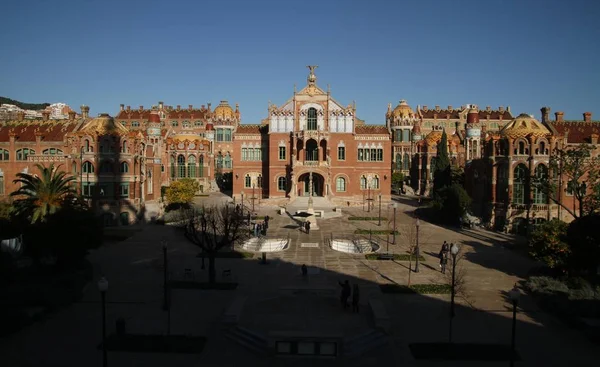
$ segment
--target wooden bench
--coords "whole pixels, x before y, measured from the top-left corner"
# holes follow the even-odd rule
[[[229,306],[225,312],[222,318],[222,323],[229,325],[234,325],[238,323],[240,319],[247,297],[241,296],[237,296]]]
[[[372,299],[368,301],[371,309],[374,322],[376,328],[388,333],[391,327],[391,320],[384,305],[382,301],[377,299]]]
[[[293,286],[284,286],[279,288],[281,295],[289,296],[298,295],[304,295],[308,294],[315,295],[323,295],[327,296],[336,294],[336,288],[324,286],[312,285],[295,285]]]

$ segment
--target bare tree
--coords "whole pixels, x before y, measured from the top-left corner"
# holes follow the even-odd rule
[[[234,207],[227,205],[215,206],[199,210],[193,209],[186,212],[187,218],[183,225],[185,232],[185,236],[189,241],[203,250],[209,261],[208,267],[209,273],[209,283],[214,284],[216,280],[215,258],[217,253],[223,249],[228,248],[233,251],[235,245],[242,242],[249,237],[249,230],[245,225],[242,216]]]
[[[461,297],[468,303],[472,305],[473,303],[467,291],[467,284],[466,279],[467,273],[463,265],[463,260],[465,259],[464,248],[463,250],[464,245],[460,245],[455,243],[458,247],[458,252],[455,257],[449,251],[448,256],[448,265],[450,268],[445,272],[444,277],[445,283],[450,286],[452,286],[452,277],[454,271],[454,290],[455,296]]]
[[[420,246],[429,241],[431,234],[421,226],[417,230],[416,222],[416,218],[413,223],[408,225],[402,225],[398,230],[400,233],[400,244],[406,248],[406,251],[409,255],[408,280],[408,286],[412,285],[411,284],[411,278],[413,257],[416,256],[417,240]]]

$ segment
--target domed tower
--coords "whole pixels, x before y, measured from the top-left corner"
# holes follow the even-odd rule
[[[231,120],[234,116],[234,112],[233,110],[226,100],[222,100],[219,105],[215,108],[214,113],[214,118],[217,120]]]
[[[479,120],[479,112],[476,106],[471,106],[467,114],[466,137],[465,143],[466,153],[466,161],[481,158],[481,126]]]

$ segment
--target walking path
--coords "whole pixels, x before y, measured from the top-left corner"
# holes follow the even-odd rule
[[[348,215],[378,217],[379,211],[363,212],[361,208],[343,208],[343,218],[318,219],[320,230],[307,234],[299,230],[299,221],[287,215],[278,215],[275,206],[260,205],[255,210],[271,217],[268,234],[270,238],[291,238],[291,244],[286,251],[268,254],[269,265],[260,265],[257,259],[217,259],[218,278],[224,269],[229,269],[240,284],[236,292],[174,290],[170,329],[172,334],[206,335],[209,341],[202,355],[178,355],[109,353],[109,366],[269,366],[320,365],[318,361],[299,359],[262,359],[225,338],[219,321],[223,311],[237,295],[245,295],[249,298],[240,323],[257,329],[270,330],[310,330],[322,332],[336,330],[352,335],[370,324],[368,300],[377,298],[383,301],[392,319],[392,331],[389,345],[355,359],[342,361],[345,366],[389,365],[420,366],[498,366],[506,363],[423,362],[413,360],[408,349],[410,342],[447,341],[449,302],[449,295],[434,296],[381,294],[377,284],[389,283],[408,284],[408,262],[365,260],[364,256],[337,252],[324,245],[329,238],[353,238],[355,229],[393,228],[392,211],[382,204],[382,226],[376,221],[347,221]],[[512,313],[504,292],[510,290],[514,283],[524,278],[532,264],[530,260],[502,246],[500,242],[514,239],[510,236],[479,230],[455,231],[421,221],[419,232],[420,250],[426,261],[420,264],[420,273],[410,273],[412,283],[444,283],[446,278],[439,272],[437,254],[443,240],[460,244],[464,257],[462,264],[466,277],[469,302],[459,299],[454,322],[454,340],[458,342],[486,342],[509,343]],[[102,273],[109,280],[108,303],[108,330],[112,333],[116,318],[125,317],[129,331],[137,333],[166,333],[168,316],[162,309],[162,241],[168,242],[169,270],[178,274],[190,268],[196,279],[206,278],[206,270],[202,270],[199,249],[188,243],[177,228],[148,225],[129,240],[105,246],[89,255],[95,269],[95,282]],[[88,287],[81,302],[59,312],[43,323],[38,323],[1,342],[0,352],[5,366],[80,366],[100,364],[101,354],[96,348],[101,336],[99,293],[94,283]],[[518,366],[586,366],[599,359],[598,351],[578,333],[563,326],[553,318],[539,311],[528,296],[522,296],[517,327],[517,347],[524,359]],[[396,225],[400,232],[394,244],[393,237],[372,235],[385,252],[403,253],[407,250],[406,235],[414,225],[412,202],[406,201],[398,204]],[[337,296],[340,289],[337,282],[345,279],[361,285],[361,311],[359,315],[341,312]],[[335,288],[334,296],[281,296],[280,287],[306,285]],[[302,278],[300,268],[303,263],[310,267],[308,279]],[[203,202],[216,203],[223,199],[213,195]]]

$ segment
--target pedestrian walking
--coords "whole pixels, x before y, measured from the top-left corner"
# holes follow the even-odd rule
[[[352,296],[352,312],[355,313],[359,313],[359,306],[360,296],[358,283],[353,285]]]
[[[305,278],[307,277],[307,267],[304,263],[301,267],[302,276]]]
[[[308,220],[306,223],[306,233],[309,234],[310,230],[310,223]]]
[[[348,280],[345,280],[345,283],[339,282],[339,284],[342,288],[340,298],[341,304],[343,309],[346,310],[348,307],[348,299],[350,296],[352,291]]]
[[[440,261],[439,263],[439,267],[443,269],[443,260],[445,256],[446,256],[449,249],[446,241],[445,240],[438,255]],[[444,272],[444,270],[441,271]]]

